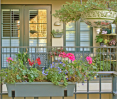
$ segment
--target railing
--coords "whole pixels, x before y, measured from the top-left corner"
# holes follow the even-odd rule
[[[48,68],[52,63],[55,64],[61,62],[66,59],[59,57],[59,55],[61,52],[72,53],[75,55],[75,59],[77,60],[81,60],[86,61],[86,57],[89,56],[91,56],[93,60],[93,61],[98,67],[100,71],[98,74],[97,79],[96,79],[92,81],[85,81],[85,83],[84,84],[80,83],[82,87],[83,86],[86,86],[86,90],[84,91],[79,90],[79,84],[76,84],[75,90],[74,91],[75,99],[78,99],[77,94],[85,94],[87,95],[87,99],[90,99],[90,95],[93,94],[98,94],[100,99],[101,99],[103,93],[104,94],[112,94],[112,98],[115,99],[116,99],[116,93],[117,95],[116,88],[116,78],[117,72],[116,74],[117,60],[117,48],[115,47],[80,47],[76,46],[72,47],[53,47],[49,46],[45,47],[30,47],[25,46],[21,47],[2,47],[1,50],[2,54],[1,52],[1,68],[6,68],[7,66],[6,58],[9,57],[16,58],[16,54],[19,52],[26,52],[28,53],[31,60],[35,60],[38,57],[40,57],[41,61],[41,65],[39,66],[35,66],[39,69],[43,68],[41,67]],[[112,83],[111,90],[106,91],[102,89],[102,84],[107,82]],[[93,83],[99,83],[98,90],[99,91],[94,91],[90,90],[90,84],[92,84]],[[3,91],[1,88],[2,92],[1,91],[0,95],[5,95],[8,93],[3,93]],[[71,62],[70,60],[67,61]],[[37,97],[34,98],[37,99]],[[52,99],[52,97],[49,98]],[[25,97],[23,98],[25,99]],[[64,99],[64,97],[62,98]]]
[[[40,64],[39,68],[43,67],[48,68],[52,62],[56,63],[61,61],[61,63],[64,59],[60,57],[59,56],[59,55],[61,52],[72,53],[75,55],[76,60],[81,60],[85,61],[87,56],[91,56],[93,58],[93,62],[97,65],[101,72],[102,71],[115,71],[117,62],[116,59],[117,61],[117,52],[116,54],[117,48],[115,47],[76,47],[78,46],[72,47],[51,47],[47,46],[49,47],[2,47],[2,68],[7,67],[7,65],[6,58],[9,57],[16,58],[16,57],[15,53],[16,54],[19,52],[26,52],[28,53],[30,58],[32,59],[30,60],[34,60],[38,57],[40,57],[41,61],[41,66]]]

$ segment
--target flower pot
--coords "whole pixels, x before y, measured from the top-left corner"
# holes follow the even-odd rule
[[[56,38],[61,38],[62,36],[62,34],[53,34],[53,37]]]
[[[105,27],[111,24],[111,22],[112,24],[115,19],[117,14],[117,12],[105,10],[90,10],[90,11],[86,13],[81,15],[82,18],[84,22],[88,25],[92,27],[98,28],[103,27]]]
[[[15,91],[15,97],[42,97],[57,96],[64,96],[64,90],[67,90],[67,96],[73,96],[74,89],[75,85],[75,83],[69,82],[68,83],[67,87],[57,86],[59,85],[54,85],[53,83],[49,82],[31,82],[33,83],[25,82],[21,82],[23,83],[8,84],[6,84],[8,92],[8,96],[11,97],[12,97],[12,91]],[[62,83],[63,82],[59,83],[62,84]]]

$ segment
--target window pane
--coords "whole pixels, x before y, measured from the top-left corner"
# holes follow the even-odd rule
[[[19,13],[19,9],[2,9],[2,36],[5,37],[20,37],[20,26]]]
[[[41,38],[46,38],[47,36],[47,24],[31,24],[29,25],[30,31],[29,30],[30,34],[30,38],[38,38],[36,37]]]
[[[80,31],[80,41],[90,41],[90,36],[89,31]]]
[[[75,22],[69,22],[67,23],[66,24],[66,30],[75,30]]]
[[[29,46],[46,46],[47,44],[47,40],[45,39],[37,39],[39,40],[35,39],[30,39],[29,42]]]
[[[2,46],[10,46],[10,39],[2,39]]]
[[[47,10],[43,9],[38,9],[40,10],[29,10],[29,15],[30,13],[29,17],[30,15],[29,22],[30,23],[47,23]]]
[[[80,30],[89,30],[90,29],[88,25],[84,22],[80,22]]]
[[[80,46],[90,46],[90,42],[80,42]],[[84,51],[90,51],[90,49],[88,48],[84,48]],[[80,51],[83,51],[83,48],[80,48]]]
[[[75,31],[66,31],[66,41],[75,41]]]
[[[66,46],[75,46],[75,42],[66,42]]]
[[[19,46],[19,39],[11,39],[11,46]]]

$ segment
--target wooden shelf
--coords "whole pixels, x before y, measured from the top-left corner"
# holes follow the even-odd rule
[[[116,63],[117,60],[103,60],[106,61],[113,61],[114,62],[115,61]]]
[[[115,33],[111,34],[103,34],[101,35],[113,36],[117,35],[117,34],[113,34]]]

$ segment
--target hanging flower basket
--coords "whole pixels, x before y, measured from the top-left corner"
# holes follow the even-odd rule
[[[115,19],[117,14],[117,12],[105,10],[90,10],[90,11],[81,15],[82,20],[88,25],[92,27],[98,28],[103,27],[105,27],[111,24],[111,22],[112,24]]]
[[[68,85],[65,87],[54,85],[53,83],[49,82],[30,82],[32,83],[26,82],[20,82],[22,83],[9,84],[5,84],[7,85],[8,95],[9,97],[13,97],[12,95],[14,92],[14,97],[42,97],[57,96],[73,96],[74,88],[75,87],[75,83],[69,82],[68,81]],[[61,82],[60,84],[62,84]],[[64,95],[65,94],[67,95]]]

